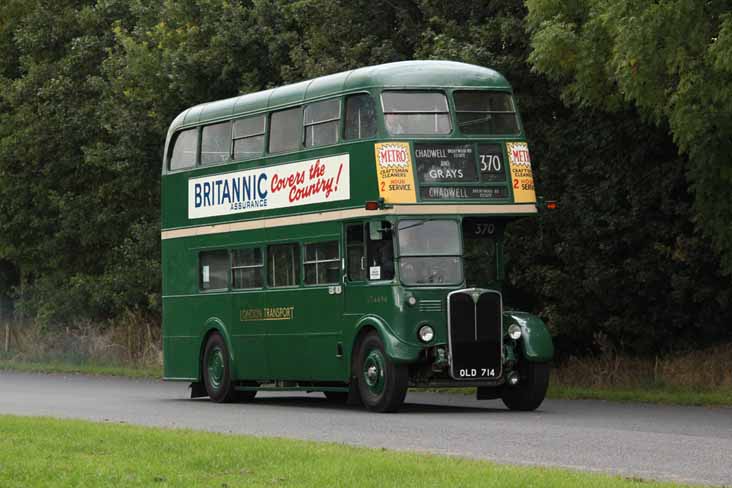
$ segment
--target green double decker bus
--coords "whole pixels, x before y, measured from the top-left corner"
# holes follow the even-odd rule
[[[253,400],[257,391],[294,390],[323,392],[331,402],[360,402],[371,411],[397,411],[409,387],[477,387],[478,399],[502,399],[510,409],[534,410],[546,394],[553,347],[547,328],[537,316],[504,308],[502,296],[504,228],[509,221],[537,214],[529,151],[509,83],[493,69],[446,61],[408,61],[368,67],[188,108],[172,122],[167,136],[162,178],[162,241],[164,379],[191,382],[192,397],[206,396],[217,402]]]

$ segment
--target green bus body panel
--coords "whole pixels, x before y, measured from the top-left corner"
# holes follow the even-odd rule
[[[554,354],[554,349],[552,339],[548,329],[542,320],[538,317],[530,313],[513,311],[504,312],[504,320],[506,327],[512,323],[519,325],[522,330],[522,335],[521,339],[522,343],[524,356],[530,361],[535,362],[543,362],[552,361]]]

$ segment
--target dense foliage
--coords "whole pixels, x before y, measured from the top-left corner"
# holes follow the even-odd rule
[[[510,258],[507,298],[514,306],[533,310],[549,321],[564,351],[584,349],[594,341],[644,353],[729,337],[732,312],[731,253],[730,87],[732,18],[720,2],[709,2],[693,15],[680,16],[633,1],[613,11],[607,2],[530,0],[530,16],[521,1],[436,2],[432,0],[267,0],[237,1],[7,0],[0,7],[0,294],[15,293],[26,313],[50,324],[63,324],[80,317],[103,321],[132,309],[159,316],[159,176],[164,136],[171,119],[189,105],[366,65],[406,59],[448,59],[495,67],[512,82],[525,120],[540,193],[562,200],[560,212],[512,224],[507,247]]]

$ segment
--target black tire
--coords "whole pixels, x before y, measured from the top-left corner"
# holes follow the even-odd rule
[[[502,401],[510,410],[525,411],[531,411],[535,410],[540,406],[544,399],[548,388],[550,367],[549,363],[535,363],[523,361],[519,368],[520,378],[519,383],[515,386],[505,385],[502,396]]]
[[[327,391],[323,392],[328,401],[333,402],[331,403],[345,404],[348,399],[348,392],[339,392]]]
[[[386,356],[383,344],[377,333],[373,331],[363,337],[358,346],[354,364],[353,375],[356,379],[362,403],[368,410],[376,412],[395,412],[400,408],[406,395],[408,384],[408,371],[406,366],[397,364],[392,361]]]
[[[204,385],[210,400],[219,403],[227,403],[235,401],[239,396],[239,392],[235,391],[231,379],[231,372],[228,349],[225,342],[219,333],[214,332],[209,337],[205,347],[201,365]]]

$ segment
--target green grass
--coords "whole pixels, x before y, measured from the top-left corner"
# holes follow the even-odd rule
[[[241,486],[318,487],[336,486],[341,487],[541,487],[667,487],[680,485],[653,482],[550,468],[518,467],[456,458],[351,447],[343,445],[176,430],[42,418],[0,416],[0,487],[74,487],[197,486],[229,488]]]
[[[92,375],[115,376],[119,376],[139,378],[162,378],[162,368],[152,367],[139,367],[117,366],[102,365],[85,363],[81,364],[76,364],[60,362],[36,362],[16,361],[4,359],[0,359],[0,370],[10,370],[27,372],[48,373],[83,374]]]
[[[701,406],[732,406],[732,388],[705,389],[659,385],[645,388],[594,388],[576,387],[563,385],[559,386],[551,385],[548,394],[549,398],[566,399],[591,399],[624,402],[641,402],[672,405]]]

